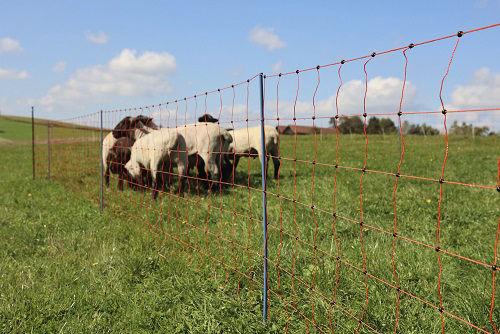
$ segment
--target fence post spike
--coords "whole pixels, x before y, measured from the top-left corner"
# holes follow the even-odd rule
[[[261,164],[262,186],[262,193],[263,227],[263,251],[264,257],[263,266],[264,264],[263,271],[264,274],[263,279],[263,322],[265,323],[267,320],[267,296],[268,292],[267,281],[268,277],[267,268],[268,264],[267,255],[267,205],[266,182],[267,153],[265,148],[264,113],[264,85],[263,81],[264,77],[263,73],[259,73],[260,83],[260,92],[261,130]]]
[[[47,147],[48,151],[47,158],[48,159],[47,162],[48,163],[47,168],[47,177],[50,182],[50,179],[50,142],[50,122],[48,119],[47,124]]]
[[[102,157],[103,145],[103,112],[104,111],[100,110],[100,143],[99,147],[100,149],[99,153],[100,161],[100,211],[102,214],[103,210],[103,161],[101,155]]]
[[[35,178],[35,151],[34,144],[35,140],[34,135],[34,108],[32,105],[31,110],[32,128],[32,175],[33,181]]]

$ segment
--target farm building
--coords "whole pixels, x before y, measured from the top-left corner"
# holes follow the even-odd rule
[[[316,131],[316,134],[335,134],[335,129],[333,128],[324,128],[308,126],[292,125],[288,125],[286,126],[277,126],[277,131],[278,129],[279,134],[290,135],[295,135],[293,134],[301,135],[305,135],[314,134]]]

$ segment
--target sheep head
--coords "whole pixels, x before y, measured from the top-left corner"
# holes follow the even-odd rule
[[[200,116],[198,120],[199,122],[203,122],[214,123],[218,122],[218,119],[216,119],[209,114],[205,114],[201,116]]]
[[[133,117],[127,116],[118,123],[115,127],[112,133],[115,138],[118,139],[122,137],[128,137],[132,139],[134,135],[132,130],[135,129],[137,120]]]
[[[140,115],[136,117],[136,121],[141,123],[146,127],[156,130],[160,128],[153,122],[153,118],[145,116],[146,115]]]
[[[131,178],[136,179],[140,174],[141,169],[139,164],[138,162],[134,162],[131,160],[129,160],[125,165],[125,169],[126,169]]]

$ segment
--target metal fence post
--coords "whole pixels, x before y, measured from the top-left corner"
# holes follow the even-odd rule
[[[47,144],[48,154],[47,177],[50,182],[50,155],[50,121],[47,121]]]
[[[102,158],[100,158],[100,209],[101,214],[103,211],[103,163]],[[99,155],[97,156],[101,157],[102,154],[103,146],[103,112],[104,111],[100,110],[100,148]]]
[[[32,127],[32,173],[33,181],[35,178],[35,155],[34,140],[35,142],[34,133],[34,108],[32,105],[31,109]]]
[[[265,149],[265,142],[264,119],[264,93],[263,82],[264,76],[261,72],[259,76],[260,80],[260,95],[261,117],[261,150],[262,158],[261,156],[262,194],[263,225],[263,245],[264,263],[263,274],[264,272],[263,281],[263,322],[265,323],[267,320],[267,298],[268,290],[267,281],[268,277],[267,268],[268,264],[267,253],[267,205],[266,182],[267,153]]]

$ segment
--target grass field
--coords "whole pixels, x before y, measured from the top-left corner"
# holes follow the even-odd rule
[[[394,331],[397,291],[385,283],[395,284],[391,256],[394,216],[392,195],[396,177],[368,171],[363,177],[363,226],[360,231],[360,170],[337,168],[336,197],[334,193],[335,168],[329,165],[335,163],[335,136],[324,136],[318,143],[316,164],[283,160],[280,182],[268,181],[269,255],[269,282],[272,293],[269,324],[261,325],[262,230],[261,194],[258,190],[261,181],[258,160],[241,161],[237,173],[237,188],[225,187],[221,193],[201,190],[198,196],[195,182],[190,182],[188,193],[182,198],[177,196],[174,187],[153,204],[149,195],[131,191],[117,192],[114,181],[105,192],[106,211],[100,216],[98,209],[98,143],[60,144],[51,148],[53,182],[46,181],[46,145],[37,145],[37,180],[31,181],[30,146],[0,146],[4,160],[1,199],[3,213],[0,218],[1,289],[0,330],[7,332],[107,332],[129,332],[146,331],[216,333],[284,332],[329,331],[331,326],[338,333],[351,333],[359,323],[341,309],[359,318],[365,308],[361,333],[371,332],[367,325],[382,333]],[[496,189],[482,189],[444,183],[439,248],[466,258],[440,253],[442,266],[441,291],[444,310],[489,332],[493,330],[489,317],[492,293],[492,269],[470,261],[492,264],[499,212],[499,197]],[[439,182],[400,177],[396,194],[398,235],[432,246],[428,247],[400,238],[396,239],[394,254],[396,272],[401,289],[439,307],[437,284],[439,268],[435,249],[439,190]],[[497,187],[499,136],[482,138],[451,137],[444,180]],[[445,151],[444,137],[407,136],[401,174],[439,179]],[[402,295],[399,304],[399,333],[433,333],[441,330],[441,312],[408,295]],[[367,170],[396,172],[400,152],[398,136],[369,136]],[[339,165],[361,168],[365,151],[363,136],[341,136],[339,143]],[[312,162],[316,150],[314,137],[300,136],[295,149],[293,136],[283,136],[281,146],[281,156]],[[445,331],[451,333],[475,333],[479,331],[445,314]],[[15,140],[29,139],[31,129],[26,125],[17,131]],[[335,294],[338,307],[332,307],[319,293],[331,299]],[[495,324],[500,322],[499,306],[492,311]],[[87,132],[82,130],[64,134],[75,138]],[[332,218],[335,204],[338,215],[350,219]],[[364,255],[368,275],[364,285]],[[299,314],[317,323],[318,329]],[[0,131],[6,126],[0,120]]]

